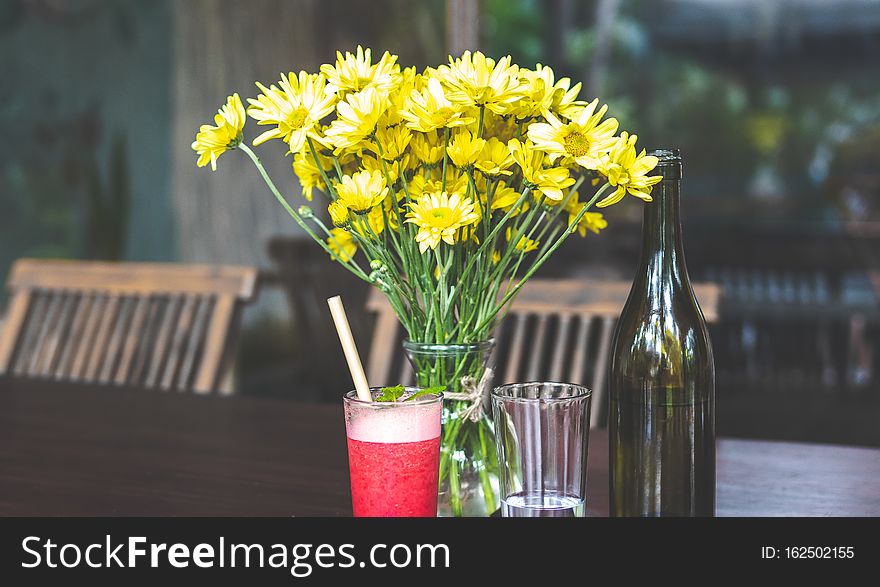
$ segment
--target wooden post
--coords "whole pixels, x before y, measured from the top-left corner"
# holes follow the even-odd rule
[[[447,28],[446,32],[447,50],[450,55],[457,57],[467,50],[475,51],[479,49],[479,0],[447,0]]]
[[[217,172],[195,166],[195,155],[190,146],[200,124],[209,123],[229,94],[238,91],[243,99],[258,92],[253,82],[276,83],[281,73],[300,70],[315,71],[320,61],[317,48],[316,0],[267,0],[257,4],[232,0],[190,0],[173,3],[174,33],[174,92],[172,96],[173,128],[173,201],[178,259],[183,262],[230,263],[266,265],[265,241],[273,235],[299,233],[298,229],[271,194],[247,157],[241,151],[223,154]],[[299,185],[291,170],[291,159],[284,157],[285,145],[274,141],[260,153],[267,169],[295,207],[299,205]],[[249,119],[245,138],[249,143],[263,129]]]

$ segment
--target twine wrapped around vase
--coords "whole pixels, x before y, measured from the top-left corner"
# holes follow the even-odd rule
[[[473,377],[469,375],[462,377],[460,381],[463,392],[444,392],[444,399],[455,401],[466,401],[471,403],[461,414],[462,419],[469,419],[473,422],[478,422],[484,413],[484,400],[489,391],[489,387],[494,375],[492,368],[486,368],[479,382]]]

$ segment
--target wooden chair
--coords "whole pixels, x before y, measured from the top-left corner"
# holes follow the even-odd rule
[[[250,267],[68,261],[21,259],[14,264],[7,283],[11,297],[3,330],[0,334],[0,375],[53,378],[59,380],[105,383],[171,390],[191,390],[201,393],[231,391],[231,381],[227,379],[243,304],[254,297],[258,270]]]
[[[593,391],[591,426],[598,427],[604,414],[605,380],[614,325],[623,307],[631,286],[629,282],[597,282],[580,279],[532,279],[524,286],[510,307],[509,314],[496,333],[496,384],[523,381],[564,381],[587,384]],[[413,382],[412,370],[403,355],[400,342],[404,334],[392,309],[382,293],[373,289],[367,303],[367,309],[377,315],[368,361],[368,376],[372,385],[381,385]],[[707,321],[717,321],[720,288],[714,284],[695,284],[694,288]],[[397,380],[390,376],[398,372]]]

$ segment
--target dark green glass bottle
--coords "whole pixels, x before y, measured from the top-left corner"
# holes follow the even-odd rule
[[[651,152],[660,160],[655,172],[665,178],[652,189],[653,202],[644,205],[642,252],[637,275],[618,323],[613,341],[609,380],[610,510],[612,516],[714,516],[715,503],[714,361],[706,324],[690,283],[683,254],[679,213],[679,195],[681,179],[681,158],[678,149]]]

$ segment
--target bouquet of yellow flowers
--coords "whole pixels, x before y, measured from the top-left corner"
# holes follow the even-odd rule
[[[215,165],[225,151],[238,148],[250,157],[277,200],[312,239],[347,270],[384,291],[409,336],[408,347],[421,386],[446,385],[452,401],[444,413],[441,465],[441,512],[457,515],[470,512],[490,513],[498,506],[495,450],[491,423],[479,407],[486,383],[485,364],[469,350],[484,348],[504,310],[523,285],[571,233],[597,233],[608,225],[601,213],[589,211],[619,202],[627,193],[647,202],[660,176],[650,175],[658,159],[636,150],[636,135],[618,131],[617,119],[606,117],[607,106],[578,99],[582,84],[555,78],[552,68],[538,64],[533,70],[517,66],[508,55],[496,61],[478,52],[467,52],[443,65],[418,73],[415,67],[402,68],[388,51],[374,64],[370,50],[358,47],[356,53],[337,53],[336,63],[321,65],[319,73],[289,73],[268,87],[258,82],[259,93],[246,110],[238,94],[231,95],[215,117],[215,125],[202,125],[192,146],[199,156],[198,166]],[[242,135],[247,115],[267,129],[251,141],[254,147],[276,139],[285,144],[305,199],[311,202],[317,189],[326,199],[329,224],[305,205],[294,208],[280,192]],[[466,480],[465,469],[474,471],[474,479]]]

